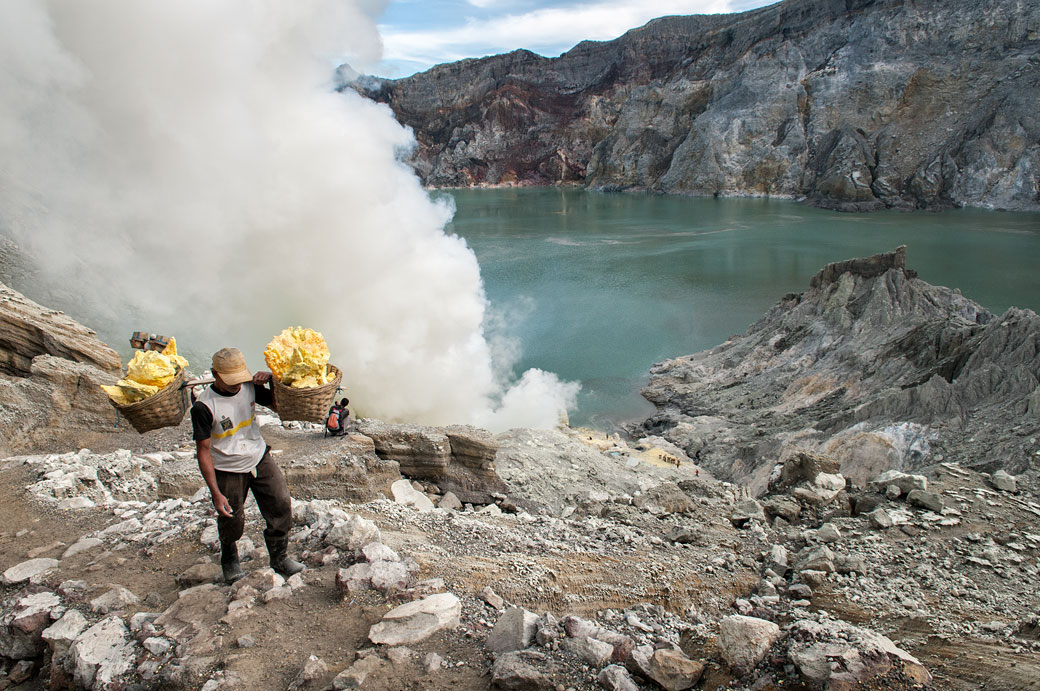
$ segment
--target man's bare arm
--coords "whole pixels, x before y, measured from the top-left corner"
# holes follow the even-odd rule
[[[226,517],[232,517],[232,510],[226,498],[218,488],[210,449],[211,443],[210,439],[196,441],[197,451],[197,460],[202,475],[211,493],[214,506],[219,514]]]

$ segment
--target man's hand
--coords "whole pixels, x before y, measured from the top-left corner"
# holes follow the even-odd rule
[[[216,510],[222,516],[229,518],[233,517],[233,513],[229,503],[224,495],[219,492],[213,493],[213,503]]]
[[[265,385],[270,381],[272,376],[271,372],[267,371],[258,371],[254,373],[252,381],[256,385]]]

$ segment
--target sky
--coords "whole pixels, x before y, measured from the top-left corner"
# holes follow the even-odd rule
[[[361,71],[384,77],[404,77],[441,63],[508,52],[523,48],[548,57],[558,56],[583,40],[610,40],[657,17],[672,15],[740,12],[771,4],[774,0],[390,0],[378,23],[384,49],[382,62]]]

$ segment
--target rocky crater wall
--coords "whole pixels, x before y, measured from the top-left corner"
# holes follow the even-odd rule
[[[761,490],[775,461],[802,451],[816,451],[840,460],[842,473],[858,484],[887,469],[922,469],[944,461],[958,462],[982,471],[1023,472],[1040,467],[1040,318],[1032,311],[1013,308],[998,317],[954,290],[928,284],[906,267],[905,247],[894,252],[827,265],[812,280],[806,293],[786,296],[744,334],[710,350],[654,365],[644,395],[658,410],[634,432],[661,435],[721,478],[744,481]]]
[[[391,108],[400,122],[414,130],[418,143],[411,162],[427,186],[580,184],[593,189],[635,190],[696,195],[794,197],[835,209],[932,208],[961,205],[1040,211],[1040,123],[1034,107],[1040,93],[1040,5],[1020,0],[917,0],[792,0],[735,15],[663,17],[610,42],[584,42],[554,60],[525,51],[441,65],[399,81],[363,79],[353,87]]]

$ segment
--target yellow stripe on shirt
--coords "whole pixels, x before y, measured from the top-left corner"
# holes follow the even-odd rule
[[[242,429],[249,426],[253,423],[255,416],[253,416],[228,431],[211,435],[213,438],[220,439],[226,438],[233,435]]]

